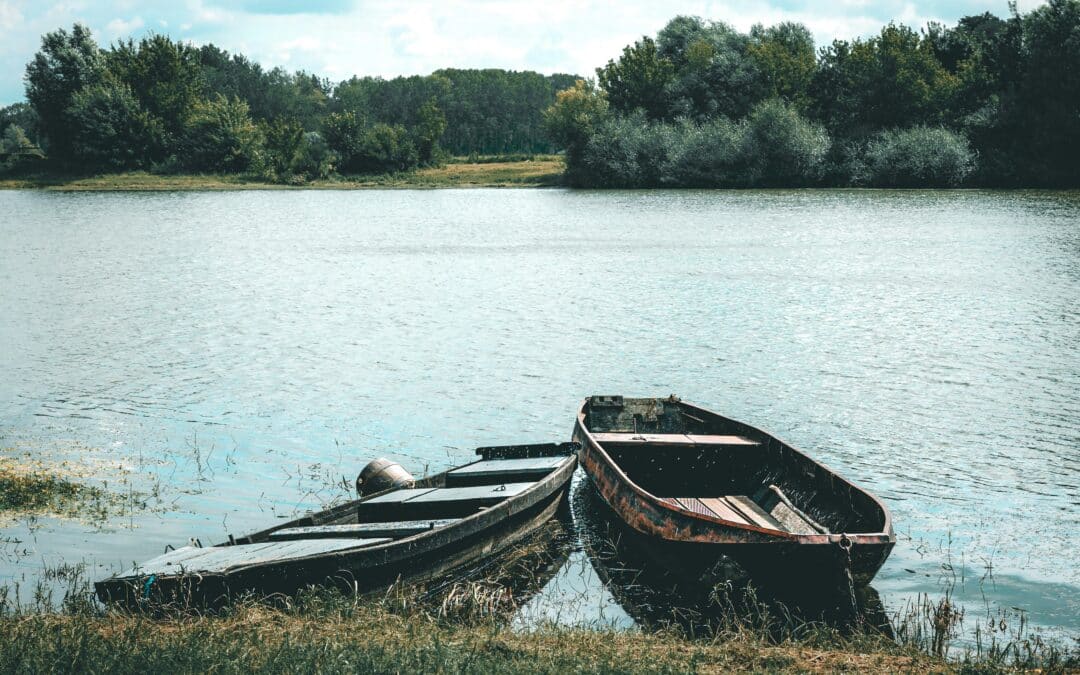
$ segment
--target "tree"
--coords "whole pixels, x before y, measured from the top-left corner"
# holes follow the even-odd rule
[[[425,164],[432,162],[436,154],[439,141],[447,127],[446,117],[436,104],[436,98],[430,99],[420,108],[416,125],[412,129],[413,141],[416,147],[420,163]]]
[[[614,110],[625,114],[641,108],[650,119],[663,119],[667,113],[666,88],[674,76],[674,67],[670,60],[659,55],[655,41],[648,37],[644,37],[633,45],[625,47],[619,61],[611,60],[605,67],[597,69],[598,82],[606,94],[608,102]]]
[[[304,128],[296,119],[284,119],[278,118],[268,122],[264,122],[259,125],[264,140],[265,154],[265,165],[272,179],[278,180],[290,178],[298,162],[304,139]]]
[[[931,41],[923,39],[908,27],[889,24],[875,37],[865,41],[857,40],[850,43],[839,41],[822,50],[820,64],[812,86],[814,115],[828,126],[830,133],[838,137],[865,137],[882,128],[903,127],[915,124],[936,124],[942,122],[958,83],[957,78],[944,69],[936,59]]]
[[[27,66],[25,76],[27,99],[40,120],[41,131],[49,155],[63,162],[71,159],[73,129],[66,115],[75,93],[88,86],[99,83],[105,72],[104,61],[89,29],[81,24],[75,24],[70,33],[62,29],[43,35],[41,48]]]
[[[160,123],[143,109],[128,87],[112,78],[107,78],[102,82],[85,87],[74,95],[67,115],[72,131],[72,155],[82,166],[93,169],[122,170],[143,167],[160,154],[162,132]]]
[[[219,95],[213,99],[196,102],[184,138],[184,162],[187,168],[199,171],[244,172],[252,168],[255,163],[261,159],[262,139],[258,129],[251,119],[247,104],[235,98],[229,99]]]
[[[161,35],[152,35],[135,43],[131,40],[116,45],[107,54],[107,63],[110,72],[127,85],[144,109],[161,121],[169,145],[174,149],[185,130],[203,88],[203,83],[198,51],[194,48]]]
[[[544,112],[544,123],[548,134],[553,141],[566,149],[567,172],[569,178],[573,181],[573,173],[580,168],[586,146],[598,127],[608,116],[608,103],[603,93],[598,91],[593,83],[578,79],[572,87],[559,92],[554,103]]]
[[[686,117],[703,122],[721,115],[731,118],[741,118],[768,93],[755,61],[749,54],[750,39],[723,22],[706,22],[699,18],[680,16],[670,21],[657,35],[657,44],[660,55],[675,64],[676,73],[665,92],[669,118]]]
[[[810,101],[810,85],[817,67],[813,39],[808,29],[801,24],[786,22],[767,28],[757,25],[752,28],[748,53],[756,64],[770,96],[781,98],[802,110],[808,109]]]

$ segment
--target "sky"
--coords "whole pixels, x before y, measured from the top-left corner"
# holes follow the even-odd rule
[[[212,43],[233,53],[242,53],[267,67],[310,70],[335,82],[356,75],[393,76],[429,73],[443,67],[474,68],[492,67],[594,76],[594,70],[642,35],[654,35],[672,16],[687,14],[728,23],[745,32],[755,23],[802,22],[812,31],[818,44],[872,35],[891,20],[918,28],[933,20],[951,24],[962,16],[990,11],[1005,17],[1008,12],[1007,0],[668,0],[545,0],[541,2],[501,0],[305,0],[71,0],[51,3],[38,0],[0,0],[0,106],[24,99],[23,74],[44,33],[79,22],[89,25],[101,45],[154,32],[197,45]],[[1019,7],[1024,12],[1039,4],[1038,0],[1021,0]]]

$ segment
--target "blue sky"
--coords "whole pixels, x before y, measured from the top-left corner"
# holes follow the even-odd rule
[[[725,21],[744,31],[757,22],[800,21],[809,27],[820,46],[833,39],[870,35],[891,20],[918,27],[931,19],[951,23],[962,16],[987,11],[1007,15],[1007,0],[754,0],[744,1],[673,0],[665,3],[652,0],[545,0],[539,3],[504,0],[309,0],[300,3],[287,0],[74,0],[52,3],[35,0],[0,0],[0,105],[22,100],[24,66],[39,47],[41,33],[80,22],[89,25],[101,44],[156,32],[196,44],[214,43],[228,51],[242,53],[265,65],[309,70],[337,81],[353,75],[425,74],[441,67],[498,67],[590,75],[628,43],[645,34],[655,34],[670,17],[681,13]],[[1039,4],[1037,0],[1020,0],[1022,12]]]

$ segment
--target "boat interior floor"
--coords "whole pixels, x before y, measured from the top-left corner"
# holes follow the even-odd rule
[[[665,497],[660,500],[677,508],[697,514],[716,518],[742,525],[747,525],[799,535],[828,534],[826,528],[791,503],[779,488],[773,484],[761,488],[752,498],[744,495],[730,495],[714,497]]]

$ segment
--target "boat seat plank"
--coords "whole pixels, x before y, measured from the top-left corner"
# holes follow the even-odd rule
[[[226,572],[233,568],[263,563],[290,560],[377,544],[392,540],[388,538],[370,539],[329,539],[277,542],[199,548],[185,547],[132,568],[120,576],[176,575],[190,573],[212,574]]]
[[[781,523],[766,512],[752,500],[746,496],[740,495],[730,496],[723,497],[727,504],[740,513],[755,526],[782,531],[786,531],[786,529]]]
[[[387,538],[399,539],[449,525],[457,522],[461,519],[453,518],[451,519],[431,519],[407,521],[364,523],[286,528],[270,533],[269,538],[274,541],[308,539],[341,538],[353,537],[358,539]]]
[[[361,502],[362,505],[376,505],[374,504],[387,505],[400,504],[422,495],[435,489],[436,488],[401,488],[373,498],[367,499]]]
[[[660,444],[665,445],[688,446],[702,445],[717,446],[754,446],[761,445],[756,441],[742,436],[732,435],[698,435],[676,434],[622,433],[593,433],[593,438],[600,443],[615,443],[629,445]]]
[[[430,490],[408,500],[408,504],[429,504],[470,501],[479,501],[485,503],[497,503],[509,497],[515,496],[533,486],[535,482],[515,482],[495,485],[486,485],[467,487],[458,487],[438,488]]]
[[[494,478],[541,478],[568,460],[566,456],[554,456],[552,457],[541,457],[479,461],[450,471],[447,475],[448,485],[458,480],[466,480]]]
[[[701,498],[700,500],[707,508],[711,510],[716,517],[742,524],[754,524],[745,517],[739,512],[729,506],[726,501],[720,498]]]

